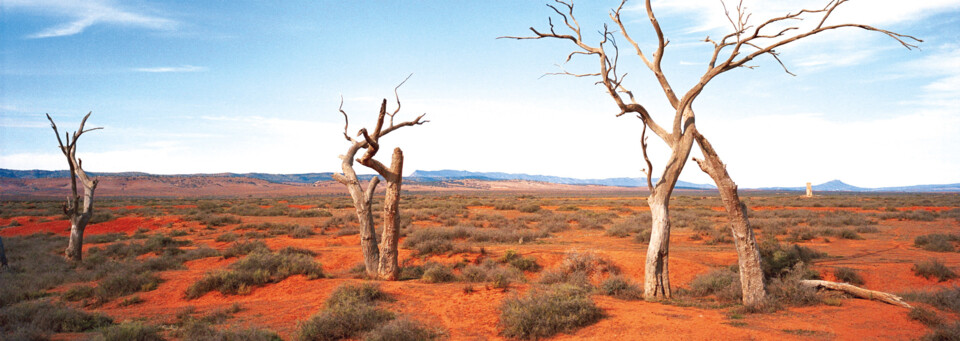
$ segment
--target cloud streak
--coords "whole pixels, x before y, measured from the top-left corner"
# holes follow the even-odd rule
[[[46,16],[69,18],[68,22],[50,27],[26,36],[29,39],[37,39],[70,36],[82,33],[89,27],[100,24],[105,25],[142,28],[156,30],[171,30],[176,28],[178,23],[174,20],[122,8],[108,1],[98,0],[77,1],[73,0],[6,0],[2,5],[5,10],[21,10]]]
[[[171,67],[159,67],[137,68],[132,69],[137,72],[158,73],[173,73],[196,72],[203,72],[209,70],[205,67],[189,65],[181,65],[183,66]]]

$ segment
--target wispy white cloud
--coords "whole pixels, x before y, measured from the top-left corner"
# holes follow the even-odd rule
[[[21,10],[47,16],[66,18],[70,21],[41,30],[25,37],[34,39],[69,36],[81,33],[91,26],[99,24],[143,28],[157,30],[170,30],[176,28],[178,23],[174,20],[123,8],[119,5],[107,0],[7,0],[2,3],[2,7],[6,10]]]
[[[137,68],[132,69],[138,72],[161,73],[166,73],[201,72],[209,70],[205,67],[189,65],[181,65],[183,66],[169,67],[159,67]]]

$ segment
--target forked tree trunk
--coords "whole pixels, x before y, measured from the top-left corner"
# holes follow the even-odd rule
[[[645,262],[644,294],[645,300],[657,300],[671,297],[671,290],[669,278],[669,241],[670,233],[669,200],[681,172],[692,148],[693,138],[693,131],[684,134],[670,146],[672,150],[671,156],[659,180],[648,198],[648,205],[651,210],[652,224],[651,237]],[[684,124],[692,128],[693,118],[689,117]]]
[[[717,187],[722,201],[727,212],[738,256],[739,272],[744,306],[757,306],[763,303],[765,296],[764,281],[759,250],[754,233],[748,219],[746,207],[739,198],[736,185],[729,175],[724,165],[711,145],[706,138],[697,132],[696,140],[704,156],[704,160],[694,159],[705,173],[711,176]]]
[[[391,165],[387,180],[388,183],[385,195],[384,204],[383,228],[380,249],[380,254],[379,267],[378,271],[380,279],[387,280],[396,280],[399,276],[398,253],[398,246],[400,223],[399,208],[402,180],[402,175],[403,155],[400,148],[395,148],[392,157]]]
[[[379,260],[379,251],[376,238],[372,207],[373,194],[379,181],[379,177],[374,177],[369,183],[366,191],[363,190],[352,168],[352,159],[348,158],[345,160],[350,160],[351,167],[343,166],[345,177],[338,174],[334,174],[334,178],[346,186],[353,202],[358,220],[362,250],[366,274],[373,277],[377,272],[377,268]]]
[[[67,197],[66,202],[63,207],[64,214],[68,217],[71,223],[69,242],[65,252],[66,260],[77,262],[82,261],[82,248],[84,231],[93,214],[93,196],[98,183],[98,179],[91,179],[82,167],[82,160],[76,157],[76,144],[80,136],[86,132],[102,129],[101,127],[84,130],[85,124],[92,112],[83,117],[79,129],[72,134],[72,140],[70,134],[65,134],[65,142],[61,138],[57,127],[50,115],[46,115],[56,136],[63,155],[67,158],[70,172],[71,195]],[[78,179],[83,189],[83,206],[81,209],[77,185]]]
[[[353,159],[360,148],[360,144],[354,144],[348,150],[346,154],[341,156],[343,174],[333,174],[333,178],[346,186],[353,202],[358,220],[363,257],[366,274],[371,277],[376,276],[379,259],[379,251],[376,238],[372,207],[373,195],[379,182],[379,178],[375,176],[371,179],[365,191],[361,186],[353,166]]]
[[[80,262],[82,259],[82,253],[83,239],[85,228],[92,217],[93,213],[93,194],[95,186],[88,188],[85,184],[84,187],[83,211],[70,217],[71,226],[68,246],[65,251],[65,255],[68,260]]]

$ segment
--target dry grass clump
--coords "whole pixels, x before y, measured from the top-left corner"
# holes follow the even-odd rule
[[[344,284],[336,288],[326,303],[326,308],[306,321],[300,323],[298,332],[296,336],[296,340],[332,340],[351,339],[376,340],[432,340],[438,338],[442,333],[436,330],[428,328],[417,322],[403,317],[397,319],[394,313],[375,306],[378,302],[392,300],[389,296],[380,289],[379,285],[367,283],[365,284]]]
[[[315,261],[312,256],[291,248],[287,248],[275,253],[258,250],[230,265],[230,270],[207,273],[204,277],[190,286],[186,291],[185,296],[189,299],[197,298],[210,291],[217,290],[225,294],[247,294],[253,287],[278,282],[290,276],[299,274],[306,275],[308,279],[315,279],[324,277],[321,265]]]
[[[690,293],[695,296],[701,297],[713,295],[720,301],[727,302],[736,302],[742,300],[742,292],[739,274],[733,271],[729,268],[713,269],[705,274],[699,275],[693,279],[690,285]]]
[[[523,296],[517,296],[506,299],[500,307],[500,325],[502,335],[510,338],[529,339],[536,339],[549,337],[558,333],[570,331],[592,324],[604,316],[602,310],[588,297],[588,291],[573,285],[559,284],[545,290],[533,289]]]
[[[859,272],[855,269],[850,268],[846,267],[839,267],[834,270],[834,275],[838,281],[839,281],[859,286],[861,286],[865,283],[863,279],[859,274]]]
[[[941,282],[956,278],[959,276],[939,260],[934,258],[931,258],[927,260],[915,263],[911,270],[917,275],[926,278],[926,279],[935,278]]]
[[[461,271],[461,276],[464,281],[471,282],[489,282],[496,288],[507,288],[512,282],[522,280],[525,278],[520,270],[514,267],[508,267],[492,260],[487,260],[478,265],[472,264],[465,266]]]
[[[914,241],[914,245],[927,251],[942,252],[954,252],[956,249],[953,243],[960,241],[960,234],[928,234],[926,235],[917,236]]]
[[[620,269],[607,259],[600,256],[592,252],[579,252],[576,251],[568,253],[566,258],[555,267],[547,270],[542,273],[539,281],[542,284],[550,284],[565,283],[584,288],[593,288],[595,283],[600,283],[611,276],[620,274]]]
[[[160,334],[160,328],[156,326],[146,324],[141,322],[136,321],[134,322],[125,322],[118,325],[114,325],[104,329],[101,333],[104,341],[125,341],[129,340],[146,341],[160,341],[165,340]]]
[[[110,318],[101,314],[90,314],[82,311],[46,301],[31,301],[18,303],[0,308],[0,339],[19,340],[48,339],[51,334],[58,333],[84,332],[111,325],[113,323]]]
[[[541,270],[542,267],[537,263],[536,258],[532,257],[524,257],[519,254],[516,250],[507,250],[504,255],[504,256],[499,259],[500,263],[507,264],[522,271],[528,271],[535,272]]]
[[[637,300],[643,298],[644,290],[624,277],[619,275],[613,275],[600,284],[599,289],[602,294],[624,300]]]

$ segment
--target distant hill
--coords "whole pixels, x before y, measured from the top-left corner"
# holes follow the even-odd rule
[[[427,171],[417,170],[405,178],[422,182],[433,181],[443,181],[467,179],[482,180],[517,180],[534,181],[559,184],[578,185],[593,185],[627,187],[641,187],[646,186],[646,178],[617,178],[595,179],[585,179],[540,175],[535,175],[497,172],[475,172],[456,170],[449,170]],[[678,181],[676,188],[685,189],[715,189],[713,185],[698,184],[682,181]],[[651,180],[655,183],[659,179],[655,178]]]
[[[586,185],[624,187],[646,187],[646,178],[625,178],[585,179],[552,176],[494,172],[476,172],[457,170],[445,170],[429,171],[417,170],[405,178],[406,181],[425,184],[465,180],[492,181],[517,180],[566,185],[584,186]],[[256,179],[278,184],[309,184],[333,180],[331,172],[290,174],[250,173],[179,174],[175,175],[157,175],[140,172],[125,172],[109,173],[91,172],[92,176],[137,177],[174,178],[190,178],[219,177]],[[816,192],[960,192],[960,183],[872,188],[859,187],[847,184],[838,179],[811,187]],[[44,170],[13,170],[0,168],[0,178],[31,179],[65,178],[69,175],[67,170],[48,171]],[[711,190],[716,188],[712,185],[678,181],[677,189]],[[792,191],[805,191],[805,187],[766,187],[752,189],[761,190]],[[361,180],[369,180],[373,175],[359,175]],[[654,183],[658,180],[653,178]]]
[[[950,184],[920,185],[891,187],[869,188],[859,187],[847,184],[839,180],[834,180],[821,184],[812,186],[814,193],[819,192],[893,192],[916,193],[943,192],[960,192],[960,183]],[[797,191],[806,191],[805,187],[765,187],[757,189],[764,190]]]

